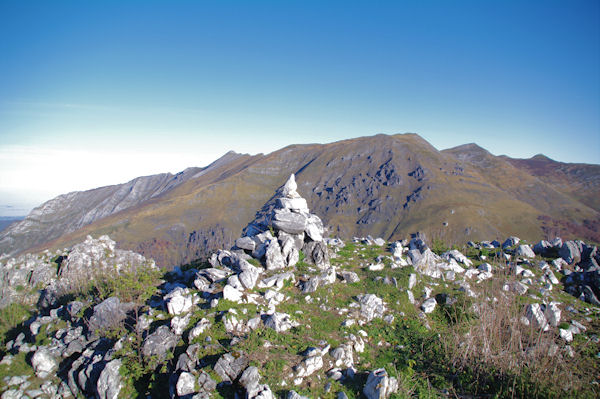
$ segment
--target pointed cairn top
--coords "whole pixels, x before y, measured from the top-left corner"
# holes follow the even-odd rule
[[[282,191],[283,196],[289,198],[297,198],[301,196],[296,192],[297,187],[297,183],[296,183],[294,174],[292,173],[287,181],[284,185]]]

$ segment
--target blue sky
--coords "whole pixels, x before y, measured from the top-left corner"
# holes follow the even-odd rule
[[[60,193],[123,182],[136,176],[206,165],[230,149],[246,153],[269,152],[289,144],[332,141],[380,133],[416,132],[440,149],[475,141],[493,153],[526,158],[541,152],[559,161],[600,163],[600,3],[596,0],[550,1],[328,1],[104,1],[100,2],[0,0],[0,215],[22,213]]]

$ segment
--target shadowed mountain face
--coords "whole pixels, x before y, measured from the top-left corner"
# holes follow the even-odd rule
[[[310,209],[321,216],[331,235],[346,238],[356,236],[377,235],[389,240],[406,237],[416,231],[425,232],[430,239],[441,239],[449,243],[467,240],[502,239],[511,234],[534,240],[559,233],[564,237],[579,237],[599,242],[598,226],[600,215],[593,203],[582,201],[589,195],[560,189],[550,174],[546,180],[504,157],[496,157],[473,143],[440,152],[416,134],[391,136],[381,135],[342,141],[329,144],[293,145],[267,155],[250,156],[230,153],[218,161],[154,195],[147,195],[133,204],[95,218],[91,224],[86,224],[82,215],[101,215],[95,202],[77,201],[81,209],[70,216],[64,213],[58,218],[56,208],[47,207],[53,200],[32,212],[28,220],[48,220],[31,227],[21,224],[21,229],[0,235],[1,251],[18,251],[33,247],[65,246],[81,240],[86,235],[108,234],[124,248],[135,250],[155,259],[159,265],[169,266],[187,262],[207,255],[215,249],[230,246],[278,187],[294,172],[298,185],[298,192],[307,199]],[[65,235],[56,234],[52,220],[77,221],[61,227]],[[29,239],[50,230],[54,232],[50,243]],[[66,195],[90,195],[93,191]],[[582,192],[590,187],[582,183]],[[593,169],[599,166],[584,165]]]

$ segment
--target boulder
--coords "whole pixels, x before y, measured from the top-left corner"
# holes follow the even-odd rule
[[[247,289],[251,289],[255,286],[258,279],[260,275],[260,271],[258,268],[251,265],[247,265],[244,269],[238,276],[239,281],[243,287]]]
[[[205,331],[211,327],[211,325],[210,321],[206,318],[203,318],[189,331],[188,336],[188,341],[190,341],[199,336]]]
[[[283,231],[290,234],[299,234],[304,232],[307,227],[307,218],[302,214],[289,211],[284,211],[280,210],[275,212],[272,222],[272,225],[274,229]],[[310,232],[315,232],[312,228]]]
[[[184,316],[176,316],[171,319],[171,323],[170,323],[172,331],[177,335],[182,335],[184,331],[187,327],[191,318],[192,315],[193,314],[189,313]]]
[[[363,392],[367,399],[383,399],[389,397],[390,395],[398,390],[398,383],[396,379],[392,377],[389,377],[385,369],[381,368],[371,372],[367,378],[367,381],[363,389]]]
[[[277,198],[276,203],[277,208],[289,210],[296,212],[303,212],[308,213],[309,209],[308,208],[307,202],[304,198],[300,197],[296,198],[285,198]]]
[[[235,240],[235,246],[241,249],[242,249],[250,251],[254,251],[256,247],[256,242],[250,237],[242,237]]]
[[[232,287],[232,286],[228,284],[224,286],[223,293],[223,298],[237,303],[240,303],[242,300],[243,293],[240,291]]]
[[[409,277],[408,285],[408,289],[410,290],[415,286],[417,281],[416,276],[416,274],[412,273],[411,273]]]
[[[93,308],[93,314],[89,320],[89,327],[91,331],[107,330],[118,327],[127,316],[126,314],[126,310],[132,307],[121,303],[119,297],[109,297]]]
[[[179,376],[176,383],[176,392],[179,397],[183,397],[187,395],[190,395],[196,392],[196,379],[192,373],[186,372],[182,372]]]
[[[299,394],[293,390],[290,390],[286,396],[286,399],[310,399],[309,397],[303,396]]]
[[[518,244],[521,240],[517,237],[512,236],[508,238],[502,243],[502,248],[512,247]]]
[[[555,302],[551,302],[551,303],[547,305],[544,311],[544,315],[546,318],[550,326],[557,327],[560,322],[561,316],[561,310],[558,306],[559,304]]]
[[[123,387],[123,382],[119,371],[122,364],[121,359],[113,359],[106,364],[98,379],[96,389],[97,397],[101,399],[117,399],[121,390]]]
[[[577,244],[573,240],[564,242],[559,251],[559,256],[569,264],[577,263],[581,261],[581,253]]]
[[[290,272],[286,272],[284,273],[280,273],[264,279],[258,283],[258,288],[268,288],[272,287],[278,290],[282,288],[286,280],[290,280],[295,283],[295,278],[294,273]]]
[[[385,306],[382,299],[373,294],[365,294],[358,296],[360,307],[360,313],[362,317],[368,322],[375,318],[381,318],[386,310]]]
[[[237,353],[235,357],[232,353],[226,353],[219,358],[214,367],[214,371],[225,381],[233,382],[240,376],[242,372],[248,365],[248,360],[246,356],[241,353]]]
[[[540,304],[535,303],[527,305],[526,309],[525,316],[528,321],[533,324],[534,327],[542,329],[543,331],[547,331],[549,329],[547,320],[541,308]]]
[[[437,304],[435,298],[430,298],[426,300],[425,300],[421,306],[421,309],[426,313],[431,313],[434,311]]]
[[[386,241],[382,238],[378,237],[373,240],[373,244],[380,247],[385,245],[386,243]]]
[[[529,245],[519,245],[516,250],[515,253],[516,256],[519,256],[527,258],[532,258],[536,257],[534,252]]]
[[[311,356],[306,358],[298,365],[297,365],[295,369],[297,377],[306,377],[312,374],[317,371],[323,367],[323,360],[320,355]]]
[[[169,315],[179,315],[183,313],[189,312],[192,308],[193,304],[192,296],[187,294],[187,290],[180,287],[177,287],[163,298],[166,304]]]
[[[275,270],[282,269],[286,266],[285,261],[281,249],[277,240],[273,238],[267,245],[265,255],[265,263],[267,270]]]
[[[311,242],[306,242],[303,248],[303,251],[305,255],[305,259],[308,263],[316,265],[320,269],[325,269],[330,266],[328,250],[326,244],[322,241],[309,241]]]
[[[457,250],[451,250],[446,252],[441,255],[441,258],[447,261],[449,261],[452,259],[463,264],[468,267],[472,265],[472,261],[459,251]]]
[[[157,356],[161,360],[165,359],[168,351],[174,349],[180,338],[170,330],[168,326],[164,325],[157,328],[155,332],[146,337],[142,346],[142,352],[145,357]]]
[[[198,380],[198,388],[199,386],[198,392],[202,393],[209,394],[215,390],[217,386],[217,384],[210,376],[206,371],[202,370],[201,370],[198,377],[197,382]]]
[[[46,347],[41,347],[36,351],[31,359],[31,364],[37,377],[44,379],[53,373],[58,367],[58,362],[57,360]]]
[[[239,381],[241,385],[245,388],[246,392],[246,397],[249,399],[274,399],[274,396],[270,389],[268,385],[259,383],[260,377],[257,367],[251,366],[246,369],[241,376]]]
[[[294,236],[286,234],[284,235],[280,234],[281,249],[282,255],[286,264],[291,267],[295,266],[299,260],[300,256],[299,254],[299,250],[302,246],[297,246],[296,239],[295,241]]]
[[[360,279],[357,273],[351,271],[343,270],[338,273],[343,281],[347,283],[354,283],[360,281]]]
[[[322,241],[323,239],[324,229],[323,224],[321,220],[317,215],[311,214],[306,221],[306,226],[304,231],[309,238],[314,241]]]
[[[352,344],[345,344],[347,345],[342,345],[332,350],[330,354],[335,360],[335,366],[338,367],[342,367],[342,366],[346,368],[353,367],[354,364]]]
[[[275,312],[275,313],[266,316],[264,323],[265,326],[273,329],[278,332],[283,332],[288,330],[299,325],[296,321],[295,323],[288,314],[284,313]]]

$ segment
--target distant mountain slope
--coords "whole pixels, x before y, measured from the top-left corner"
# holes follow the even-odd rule
[[[13,253],[45,243],[71,232],[102,218],[140,204],[165,192],[170,190],[189,179],[202,170],[201,168],[189,168],[175,175],[167,173],[137,178],[127,183],[99,188],[81,192],[73,192],[59,196],[34,209],[25,219],[12,225],[0,233],[0,252]]]
[[[307,199],[311,210],[322,216],[332,235],[344,238],[375,234],[387,239],[400,238],[417,231],[425,232],[430,238],[439,238],[451,243],[468,239],[477,240],[495,238],[501,239],[512,233],[533,241],[559,232],[564,237],[579,237],[598,242],[600,238],[597,227],[600,220],[598,211],[523,170],[475,145],[467,145],[440,152],[416,134],[364,137],[327,144],[293,145],[266,155],[237,155],[209,167],[161,195],[100,219],[45,246],[64,246],[79,241],[87,234],[108,234],[124,248],[135,250],[155,259],[159,265],[176,265],[207,255],[213,250],[231,245],[246,224],[254,218],[254,210],[262,207],[275,189],[285,182],[290,173],[296,173],[299,193]]]
[[[563,193],[568,194],[595,210],[600,211],[600,165],[596,165],[576,163],[564,163],[555,161],[543,155],[539,154],[529,159],[514,159],[506,157],[507,161],[517,168],[521,169],[545,182]]]
[[[12,217],[0,217],[0,232],[2,231],[12,224],[16,222],[18,222],[24,219],[24,217],[14,217],[10,216]]]

